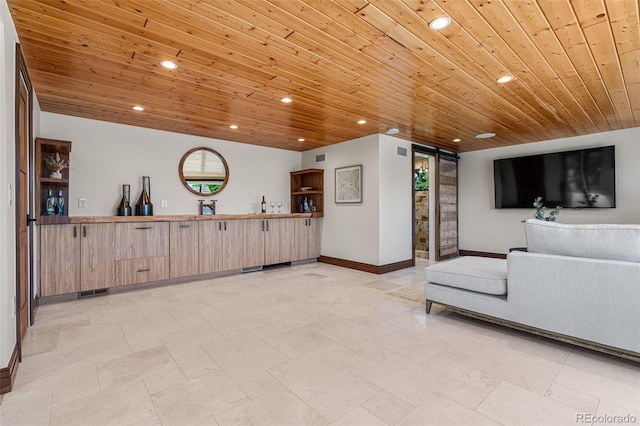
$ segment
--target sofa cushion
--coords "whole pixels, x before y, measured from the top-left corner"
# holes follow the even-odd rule
[[[497,295],[507,295],[507,265],[506,260],[502,259],[469,256],[465,256],[442,262],[430,266],[425,269],[425,273],[426,281],[437,284],[486,294]]]
[[[558,255],[610,260],[617,260],[633,262],[640,262],[640,225],[594,224],[566,224],[530,219],[525,222],[525,231],[527,242],[527,248],[529,252]]]

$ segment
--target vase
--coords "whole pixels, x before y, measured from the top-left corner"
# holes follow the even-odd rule
[[[153,206],[150,200],[150,176],[143,176],[142,178],[143,188],[140,197],[136,206],[136,215],[141,216],[153,216]]]
[[[65,210],[65,206],[64,197],[61,189],[58,192],[57,200],[56,198],[55,214],[60,215],[64,215]]]
[[[57,200],[53,193],[53,189],[49,189],[47,195],[45,199],[45,205],[44,207],[45,215],[53,215],[55,214],[56,204]]]
[[[62,175],[61,171],[55,170],[51,172],[49,176],[51,178],[58,179],[62,179]]]
[[[122,198],[117,210],[118,212],[118,216],[132,216],[132,211],[129,200],[130,200],[130,185],[126,184],[123,184],[122,189],[122,194],[123,192]]]

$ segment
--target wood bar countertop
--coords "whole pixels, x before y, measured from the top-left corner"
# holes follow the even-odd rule
[[[69,224],[90,223],[111,223],[116,222],[120,223],[133,222],[161,222],[190,221],[223,220],[260,219],[295,218],[302,218],[319,217],[317,213],[267,213],[263,214],[226,214],[204,215],[165,215],[143,216],[69,216]]]

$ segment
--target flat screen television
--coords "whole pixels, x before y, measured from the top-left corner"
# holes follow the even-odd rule
[[[551,208],[558,206],[566,208],[612,208],[616,207],[615,188],[615,146],[601,147],[494,160],[495,208],[531,208],[535,199],[542,196],[544,206]]]

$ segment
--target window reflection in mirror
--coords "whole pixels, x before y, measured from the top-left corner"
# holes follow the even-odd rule
[[[220,192],[227,184],[229,175],[228,166],[224,158],[218,152],[209,148],[202,147],[192,149],[185,154],[180,161],[179,170],[180,178],[186,188],[193,193],[202,196],[209,196]]]

